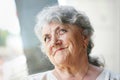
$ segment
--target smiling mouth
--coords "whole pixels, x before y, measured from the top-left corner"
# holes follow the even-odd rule
[[[55,54],[59,51],[61,51],[65,49],[66,48],[60,48],[56,50],[54,54]]]

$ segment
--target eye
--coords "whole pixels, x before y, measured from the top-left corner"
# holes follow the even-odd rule
[[[45,42],[51,41],[50,40],[50,36],[45,36],[44,41]]]
[[[60,29],[59,34],[61,35],[67,32],[67,30],[65,29]]]

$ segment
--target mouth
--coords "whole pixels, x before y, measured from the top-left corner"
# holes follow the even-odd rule
[[[55,54],[59,51],[61,51],[65,49],[66,48],[61,48],[57,49],[54,53]]]

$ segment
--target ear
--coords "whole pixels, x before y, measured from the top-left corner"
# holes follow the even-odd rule
[[[87,48],[89,41],[89,36],[83,36],[84,47]]]

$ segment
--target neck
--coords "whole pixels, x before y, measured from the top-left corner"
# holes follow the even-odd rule
[[[87,74],[89,63],[88,64],[88,59],[87,58],[83,58],[79,60],[81,61],[79,62],[80,61],[75,61],[77,62],[71,65],[63,66],[55,66],[54,72],[55,76],[61,79],[61,80],[67,79],[65,80],[69,80],[73,78],[77,80],[81,79],[79,80],[84,80],[82,78]],[[65,79],[63,79],[63,78],[64,78]],[[77,78],[78,78],[78,79],[77,79]]]

